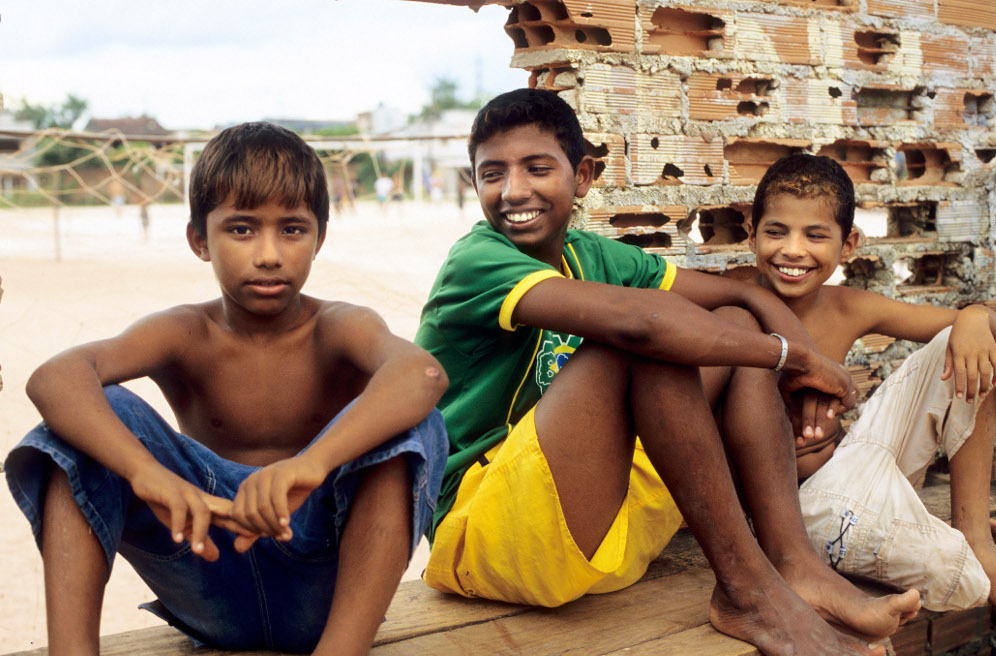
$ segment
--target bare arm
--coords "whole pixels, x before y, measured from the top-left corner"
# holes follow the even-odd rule
[[[737,297],[730,285],[748,289],[747,285],[726,280],[714,298],[708,294],[708,284],[715,278],[681,269],[672,292],[630,288],[552,277],[535,285],[518,302],[513,316],[514,322],[578,335],[649,357],[692,366],[731,365],[772,368],[778,363],[781,352],[781,340],[762,333],[742,329],[713,315],[708,309],[726,304],[758,306],[764,328],[782,330],[789,342],[788,356],[784,369],[794,382],[792,389],[812,387],[835,397],[844,408],[854,404],[854,389],[846,369],[819,354],[811,345],[808,336],[790,310],[766,291],[761,294],[747,292],[748,300],[732,303]],[[678,283],[688,273],[694,280]]]
[[[129,482],[136,495],[147,502],[160,520],[169,528],[178,543],[185,537],[191,541],[194,551],[211,560],[217,557],[217,550],[206,534],[208,525],[215,515],[222,517],[227,514],[229,501],[208,495],[163,467],[120,420],[111,408],[103,392],[103,386],[145,376],[166,366],[176,355],[176,349],[190,329],[189,323],[180,319],[176,310],[142,319],[117,337],[75,347],[53,357],[38,368],[28,380],[26,392],[50,428],[63,439]]]
[[[370,375],[370,380],[353,404],[325,434],[305,451],[297,456],[274,463],[254,473],[243,482],[233,504],[233,518],[255,537],[237,537],[236,548],[243,551],[248,549],[258,536],[267,535],[285,541],[293,537],[289,528],[290,516],[323,481],[332,470],[360,456],[420,422],[431,412],[448,385],[447,377],[438,361],[418,346],[392,334],[379,316],[366,308],[351,308],[319,328],[320,349],[326,352],[341,352],[360,370]]]
[[[329,431],[310,450],[331,470],[378,446],[390,438],[420,422],[432,411],[448,386],[448,379],[439,362],[420,347],[391,333],[380,316],[365,307],[349,310],[349,316],[341,319],[335,328],[342,349],[357,368],[371,376],[369,383],[353,405]]]

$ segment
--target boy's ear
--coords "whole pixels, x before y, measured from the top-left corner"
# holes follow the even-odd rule
[[[313,260],[315,259],[323,244],[328,233],[326,225],[326,230],[319,236],[314,252],[313,256]]]
[[[594,179],[594,174],[595,162],[591,156],[585,155],[579,164],[575,175],[576,179],[576,187],[575,196],[580,199],[587,194]]]
[[[210,262],[210,254],[207,248],[206,237],[200,234],[195,228],[192,222],[188,222],[186,232],[188,244],[196,256],[203,261]]]
[[[748,235],[747,241],[750,251],[756,255],[756,233],[755,228],[752,221],[746,223]]]
[[[852,229],[848,236],[843,241],[841,252],[841,260],[848,260],[860,243],[860,232],[856,229]]]

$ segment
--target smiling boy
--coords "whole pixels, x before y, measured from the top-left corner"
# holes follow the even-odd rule
[[[176,307],[140,320],[117,337],[72,348],[44,363],[30,378],[26,390],[45,420],[8,455],[5,470],[12,493],[31,523],[44,563],[50,654],[97,654],[102,593],[116,552],[125,557],[159,597],[149,608],[199,642],[230,649],[266,649],[336,655],[367,653],[413,548],[430,519],[440,481],[446,441],[442,420],[433,407],[448,383],[439,363],[421,349],[391,333],[377,314],[361,307],[300,294],[326,233],[329,205],[324,168],[314,151],[299,136],[271,124],[251,123],[225,130],[207,144],[192,173],[188,242],[196,255],[213,266],[222,297],[205,303]],[[159,385],[183,433],[176,432],[149,405],[116,383],[146,376]]]
[[[798,154],[777,161],[766,173],[756,191],[749,242],[758,266],[748,277],[774,292],[796,314],[822,353],[841,363],[856,340],[872,332],[929,344],[911,356],[877,389],[845,436],[837,417],[809,428],[793,413],[796,436],[802,510],[811,540],[837,570],[920,590],[926,608],[944,610],[971,607],[991,599],[996,568],[996,549],[989,523],[989,486],[996,421],[996,395],[990,394],[996,357],[996,315],[983,306],[969,306],[960,311],[928,305],[906,304],[857,288],[824,284],[858,244],[859,234],[853,227],[854,188],[841,166],[827,157]],[[940,445],[950,460],[952,522],[954,529],[928,513],[912,488],[935,456]]]
[[[614,591],[636,582],[675,532],[683,514],[717,574],[709,615],[717,629],[757,644],[765,654],[837,655],[882,653],[830,627],[817,613],[871,639],[887,635],[919,608],[917,593],[868,599],[825,566],[807,543],[798,508],[790,428],[778,408],[777,369],[784,371],[792,388],[812,387],[832,395],[835,410],[850,405],[853,391],[845,369],[816,354],[792,314],[766,290],[682,269],[641,249],[567,228],[574,200],[587,194],[594,172],[574,110],[554,93],[526,88],[495,97],[477,114],[468,146],[484,219],[454,245],[430,293],[415,340],[443,363],[452,383],[440,403],[452,445],[432,533],[433,545],[424,580],[439,591],[554,607],[586,594]],[[737,499],[726,456],[741,470],[760,546],[751,533]],[[718,430],[713,410],[723,412],[723,434]]]

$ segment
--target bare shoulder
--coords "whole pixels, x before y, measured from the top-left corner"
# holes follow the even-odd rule
[[[314,299],[308,299],[316,304],[314,311],[316,320],[315,328],[325,336],[330,337],[336,335],[341,338],[348,338],[355,334],[370,330],[387,330],[386,324],[381,316],[375,311],[369,307],[341,301],[333,301]]]
[[[942,329],[953,322],[956,313],[952,309],[923,304],[911,304],[866,290],[843,286],[825,286],[824,290],[831,301],[829,318],[839,319],[854,327],[858,338],[869,333],[880,333],[894,338],[925,342]]]

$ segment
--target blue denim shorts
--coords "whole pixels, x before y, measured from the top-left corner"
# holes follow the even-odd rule
[[[326,622],[336,581],[338,547],[361,470],[402,455],[408,463],[412,481],[412,551],[432,519],[449,444],[441,415],[435,409],[423,422],[332,472],[291,517],[294,538],[288,543],[262,538],[243,555],[233,549],[234,534],[213,525],[209,532],[222,554],[213,564],[193,554],[188,543],[177,544],[145,503],[135,497],[128,483],[54,435],[44,424],[34,428],[8,456],[4,467],[11,493],[31,524],[37,543],[41,545],[42,509],[52,462],[67,473],[76,502],[101,543],[110,566],[117,551],[129,561],[159,599],[145,606],[199,643],[227,649],[267,649],[308,653],[315,647]],[[124,387],[110,386],[104,390],[116,414],[164,466],[213,495],[233,499],[242,481],[258,468],[225,460],[203,445],[176,431],[150,406]]]

